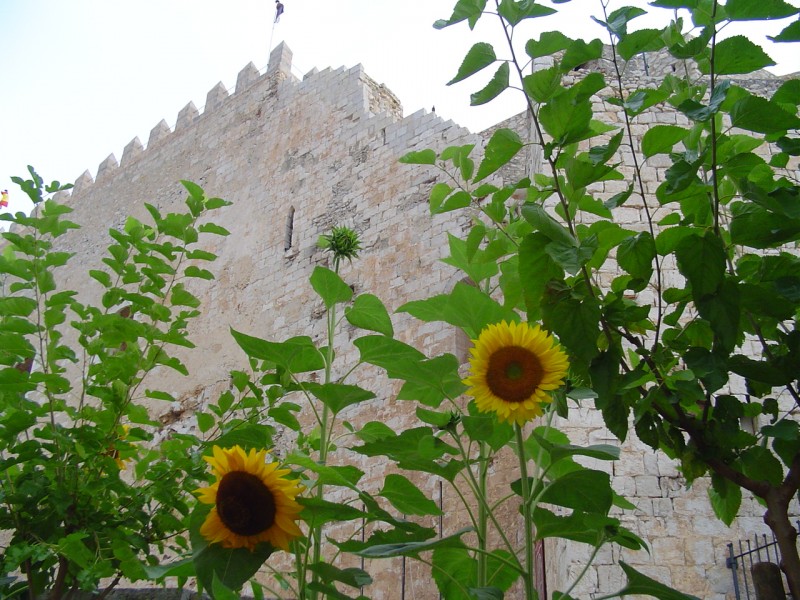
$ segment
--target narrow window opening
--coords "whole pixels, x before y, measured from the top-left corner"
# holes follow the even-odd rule
[[[294,222],[295,208],[291,207],[287,216],[285,231],[284,246],[284,250],[287,251],[291,249],[293,244],[293,236]]]

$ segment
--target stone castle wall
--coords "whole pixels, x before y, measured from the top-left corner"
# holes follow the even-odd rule
[[[356,291],[377,294],[391,312],[408,301],[450,291],[461,276],[438,260],[448,254],[447,234],[470,226],[467,214],[430,216],[427,202],[430,189],[439,180],[434,169],[401,165],[397,159],[410,150],[474,142],[479,149],[493,131],[474,134],[425,110],[403,118],[400,103],[392,93],[368,77],[361,68],[311,71],[301,81],[291,74],[291,51],[282,44],[271,55],[267,72],[261,75],[251,63],[239,75],[235,93],[229,97],[221,83],[210,91],[202,114],[190,103],[180,112],[174,132],[162,121],[152,131],[146,149],[137,138],[126,145],[120,164],[113,155],[100,164],[95,181],[85,172],[66,201],[75,211],[70,217],[83,227],[60,238],[61,249],[79,254],[64,272],[65,284],[88,297],[100,291],[84,273],[100,264],[110,227],[122,227],[128,214],[146,221],[145,200],[164,213],[179,209],[186,194],[178,180],[190,180],[234,204],[212,217],[232,235],[213,240],[215,282],[190,288],[203,300],[203,316],[192,325],[191,336],[198,348],[180,355],[193,377],[185,378],[165,370],[154,373],[160,387],[179,399],[174,405],[154,404],[152,408],[165,424],[161,436],[195,427],[194,412],[230,386],[229,371],[245,366],[245,357],[228,333],[230,328],[275,341],[300,334],[322,341],[326,331],[320,302],[307,281],[314,267],[327,261],[316,240],[333,225],[346,224],[360,231],[364,247],[362,258],[343,268],[342,276]],[[687,491],[675,464],[634,440],[627,441],[619,462],[592,466],[611,470],[615,489],[636,504],[636,510],[620,515],[625,524],[651,544],[652,554],[605,549],[574,596],[590,598],[622,587],[622,574],[615,565],[620,557],[663,582],[705,599],[722,600],[732,587],[725,561],[726,543],[765,530],[759,505],[746,498],[741,516],[730,530],[712,517],[703,481]],[[466,360],[463,341],[451,328],[417,322],[403,314],[392,315],[398,337],[430,355],[449,351]],[[366,417],[347,414],[352,423],[379,420],[398,430],[415,422],[413,411],[394,400],[396,388],[367,372],[359,383],[377,393]],[[589,552],[575,544],[547,544],[548,584],[552,592],[580,570]],[[588,407],[577,409],[563,427],[575,443],[617,443],[596,411]],[[374,599],[397,599],[398,560],[369,568],[381,573],[369,592]],[[411,598],[437,598],[422,569],[409,563],[406,576]],[[501,176],[509,181],[529,173],[537,158],[532,150],[520,154]],[[645,169],[647,190],[654,191],[667,166],[654,157]],[[456,497],[443,497],[447,516],[441,527],[444,534],[457,530]],[[642,208],[631,201],[622,212],[628,225],[643,224]],[[667,123],[678,123],[675,112],[643,117],[634,126],[642,134],[651,118]],[[513,127],[526,136],[530,127],[523,113],[498,126]],[[596,105],[614,122],[618,110],[598,97]],[[352,365],[358,354],[352,349],[340,353],[339,364]],[[438,482],[429,479],[420,485],[438,499]],[[601,191],[613,195],[625,182],[609,181]],[[367,471],[375,482],[383,473],[379,465]],[[345,328],[339,342],[347,342],[356,331]]]

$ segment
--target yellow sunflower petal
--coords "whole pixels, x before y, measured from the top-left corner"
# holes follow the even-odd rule
[[[569,367],[568,359],[552,336],[537,325],[503,322],[486,326],[474,343],[471,353],[469,374],[463,381],[469,388],[466,393],[475,397],[476,405],[481,412],[494,412],[499,420],[522,424],[543,414],[542,405],[551,402],[549,393],[562,385]]]
[[[278,463],[266,463],[267,451],[251,449],[248,453],[238,445],[231,448],[222,448],[214,446],[212,458],[206,458],[218,480],[213,485],[195,490],[200,501],[214,505],[200,529],[200,533],[211,543],[219,543],[228,548],[246,548],[253,551],[260,542],[268,542],[279,549],[288,550],[291,540],[303,534],[296,522],[303,507],[296,502],[296,496],[304,490],[303,486],[286,477],[292,471],[278,467]]]

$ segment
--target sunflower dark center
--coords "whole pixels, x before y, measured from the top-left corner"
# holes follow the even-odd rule
[[[528,349],[516,346],[509,346],[498,349],[491,355],[486,376],[487,384],[494,395],[508,402],[521,402],[529,398],[536,390],[543,380],[544,371],[538,357]]]
[[[221,520],[228,529],[237,534],[245,536],[256,535],[269,529],[274,524],[276,511],[275,501],[272,493],[259,477],[242,471],[233,471],[224,475],[218,486],[216,502],[217,511]]]

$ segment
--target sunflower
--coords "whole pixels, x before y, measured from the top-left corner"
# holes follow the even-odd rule
[[[214,505],[200,529],[201,535],[211,543],[220,543],[227,548],[247,548],[252,552],[260,542],[267,542],[288,552],[290,540],[303,534],[295,521],[302,509],[295,499],[305,488],[294,480],[284,478],[291,470],[279,468],[278,462],[266,463],[267,450],[251,450],[247,453],[241,447],[225,448],[213,446],[213,457],[205,457],[217,479],[212,485],[195,490],[201,502]]]
[[[124,470],[129,459],[122,459],[119,451],[113,444],[102,454],[105,456],[109,456],[114,459],[119,470]],[[121,425],[122,430],[117,437],[117,441],[124,443],[127,438],[130,431],[130,425]]]
[[[477,408],[482,412],[495,412],[501,422],[506,421],[520,424],[542,415],[542,404],[551,402],[549,392],[561,386],[566,375],[569,365],[567,357],[551,335],[536,325],[503,321],[488,326],[480,334],[471,350],[470,375],[462,381],[469,386],[467,393],[475,398]]]

